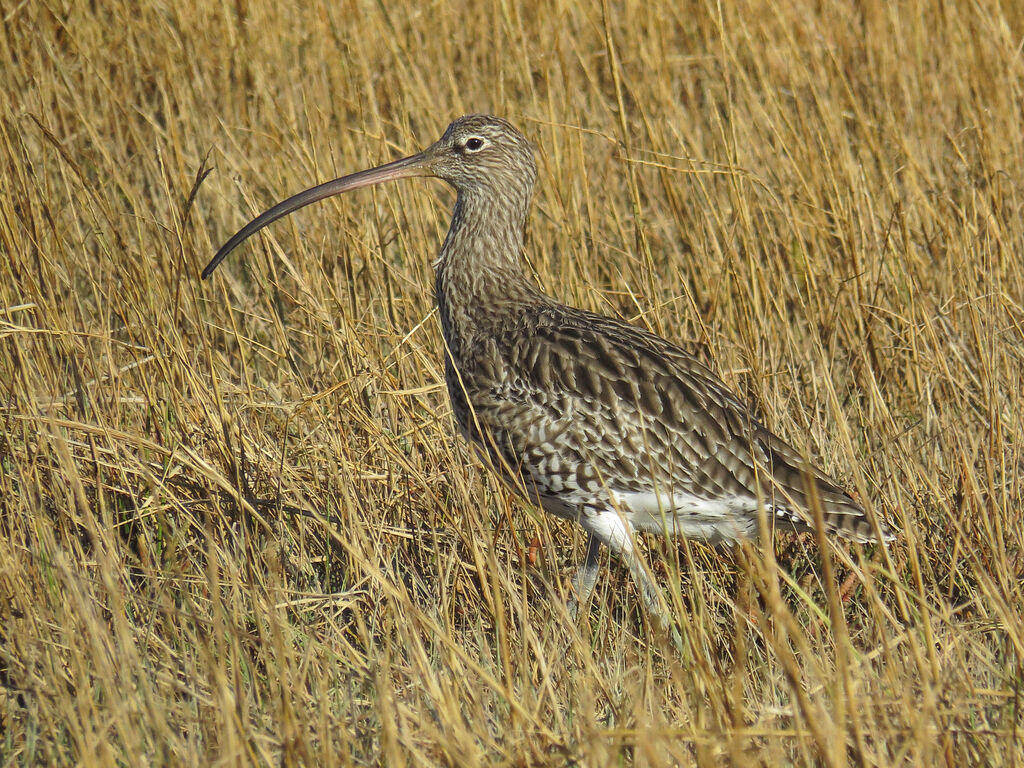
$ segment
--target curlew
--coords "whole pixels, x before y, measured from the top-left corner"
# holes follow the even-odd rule
[[[807,463],[793,447],[764,427],[713,372],[673,343],[625,322],[561,304],[538,289],[521,268],[524,230],[537,174],[532,146],[510,122],[492,116],[472,115],[455,119],[437,142],[416,155],[321,184],[285,200],[254,219],[224,244],[201,274],[206,279],[232,250],[266,225],[315,201],[376,183],[416,176],[438,177],[456,189],[457,197],[450,226],[436,262],[436,297],[446,349],[445,377],[455,422],[488,464],[521,495],[553,515],[578,522],[588,535],[585,558],[573,578],[572,616],[588,600],[596,584],[602,543],[628,566],[649,613],[663,626],[668,623],[658,589],[636,549],[634,532],[653,532],[727,544],[757,537],[762,512],[773,527],[799,532],[814,530],[809,505],[820,504],[826,534],[857,542],[889,541],[894,535],[881,520],[873,520],[833,479]]]

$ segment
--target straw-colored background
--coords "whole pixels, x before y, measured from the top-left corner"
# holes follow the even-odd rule
[[[0,745],[3,764],[326,764],[948,765],[1020,765],[1022,478],[1023,10],[995,2],[729,3],[646,0],[619,4],[347,2],[44,2],[0,3]],[[779,537],[767,552],[647,541],[686,640],[682,655],[652,639],[632,583],[613,562],[578,627],[565,614],[563,584],[583,552],[580,533],[513,500],[455,437],[443,388],[430,263],[445,230],[452,193],[437,182],[417,181],[355,193],[296,214],[237,251],[208,284],[197,277],[216,247],[257,211],[311,184],[409,153],[433,141],[454,115],[490,110],[511,119],[537,144],[540,172],[527,256],[541,286],[562,300],[641,323],[696,350],[780,432],[904,530],[891,550],[818,549],[812,538]]]

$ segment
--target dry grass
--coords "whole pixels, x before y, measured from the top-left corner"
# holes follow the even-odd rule
[[[81,763],[748,765],[1021,765],[1018,731],[1024,626],[1021,614],[1024,250],[1021,11],[1017,4],[930,2],[691,4],[657,0],[583,9],[572,4],[360,2],[78,2],[0,3],[0,162],[0,752],[3,764]],[[541,285],[564,301],[633,319],[696,349],[778,429],[905,530],[890,553],[847,551],[779,537],[772,553],[650,541],[686,638],[683,655],[651,639],[631,583],[613,566],[580,628],[567,621],[559,586],[583,551],[579,533],[512,500],[454,436],[444,391],[430,267],[453,195],[440,184],[416,181],[352,195],[297,214],[235,254],[211,283],[197,277],[216,247],[253,213],[310,184],[409,152],[433,140],[456,114],[491,110],[518,123],[539,146],[541,170],[528,253]]]

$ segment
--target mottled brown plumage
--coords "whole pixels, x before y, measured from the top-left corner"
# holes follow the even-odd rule
[[[628,564],[650,610],[663,619],[657,590],[634,550],[633,531],[648,531],[728,543],[757,536],[759,505],[779,528],[810,531],[807,482],[822,506],[827,533],[861,543],[893,538],[881,520],[874,526],[857,503],[826,475],[809,465],[785,442],[765,428],[710,370],[671,342],[621,321],[562,305],[539,290],[521,270],[523,235],[536,175],[532,146],[509,122],[477,114],[454,121],[439,141],[420,154],[313,188],[279,204],[247,225],[220,250],[203,273],[206,278],[229,251],[264,225],[318,199],[384,180],[421,175],[439,177],[454,186],[458,194],[450,228],[435,265],[437,299],[446,347],[446,380],[456,423],[502,477],[522,494],[554,515],[577,521],[588,533],[587,555],[573,582],[578,601],[586,601],[596,582],[600,543],[606,545]]]

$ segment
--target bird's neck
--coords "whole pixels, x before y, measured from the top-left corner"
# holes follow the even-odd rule
[[[528,192],[524,199],[501,198],[494,196],[459,193],[448,233],[436,263],[436,295],[445,339],[456,360],[468,344],[524,308],[544,300],[543,295],[523,271],[522,254],[525,223],[529,203]]]

